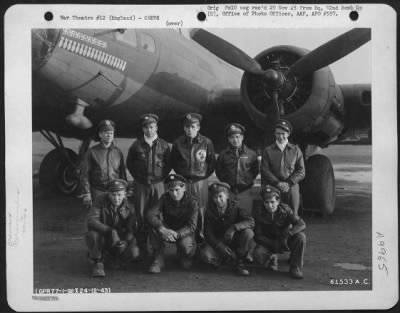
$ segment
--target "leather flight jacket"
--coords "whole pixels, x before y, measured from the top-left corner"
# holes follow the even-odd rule
[[[214,171],[216,162],[215,157],[214,147],[210,139],[199,134],[192,140],[185,135],[178,138],[174,143],[172,148],[171,157],[172,168],[179,174],[186,178],[190,182],[195,182],[209,177]]]
[[[158,229],[162,226],[172,229],[178,233],[179,239],[194,234],[196,230],[199,210],[199,206],[197,201],[185,192],[184,195],[180,201],[173,200],[167,192],[161,197],[157,203],[150,208],[147,214],[147,220],[151,227]]]
[[[232,192],[236,194],[244,191],[252,187],[255,179],[259,172],[259,166],[256,153],[244,145],[239,149],[237,150],[231,147],[227,148],[220,153],[216,163],[216,175],[220,181],[225,182],[229,184]]]
[[[171,169],[170,162],[170,149],[168,144],[165,140],[158,138],[154,141],[152,146],[145,142],[144,138],[140,138],[133,143],[129,149],[126,164],[129,171],[134,179],[143,184],[157,183],[163,181],[169,173]]]
[[[106,148],[100,143],[88,149],[81,168],[80,179],[81,194],[90,194],[90,187],[106,192],[107,184],[114,179],[120,179],[127,180],[126,171],[123,154],[120,149],[113,144],[110,147]]]

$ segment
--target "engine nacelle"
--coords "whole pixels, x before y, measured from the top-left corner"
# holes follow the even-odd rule
[[[293,140],[299,143],[305,142],[323,147],[336,139],[343,129],[344,117],[343,97],[340,89],[336,84],[332,73],[328,67],[323,68],[311,74],[295,77],[287,78],[286,74],[291,65],[306,54],[308,50],[292,46],[276,46],[261,52],[255,58],[264,70],[271,68],[282,73],[286,80],[283,90],[279,90],[279,101],[284,110],[282,117],[290,121],[293,126]],[[251,119],[260,129],[264,129],[266,118],[271,109],[272,105],[270,94],[270,88],[259,76],[245,72],[241,82],[241,93],[245,108]]]

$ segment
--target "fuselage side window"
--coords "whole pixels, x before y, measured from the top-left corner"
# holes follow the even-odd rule
[[[154,39],[152,38],[148,35],[144,33],[140,33],[139,35],[140,37],[140,41],[141,47],[145,50],[149,52],[154,53],[156,49]]]

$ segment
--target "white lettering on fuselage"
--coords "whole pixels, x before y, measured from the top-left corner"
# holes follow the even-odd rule
[[[68,29],[63,29],[63,34],[70,37],[84,41],[98,46],[103,48],[107,48],[107,43],[94,37],[78,32],[74,30]]]

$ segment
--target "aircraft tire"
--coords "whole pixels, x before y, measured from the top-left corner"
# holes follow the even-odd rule
[[[335,180],[332,164],[329,158],[323,155],[313,155],[307,159],[305,163],[306,171],[306,177],[300,184],[304,208],[307,210],[317,211],[324,215],[328,215],[334,213],[336,199]]]
[[[64,156],[60,150],[54,149],[47,154],[43,160],[40,166],[39,173],[39,182],[41,187],[48,188],[55,192],[59,192],[63,194],[70,195],[74,193],[77,189],[79,184],[79,180],[76,174],[75,170],[69,163]],[[72,150],[67,148],[65,149],[73,163],[77,160],[77,154]]]

